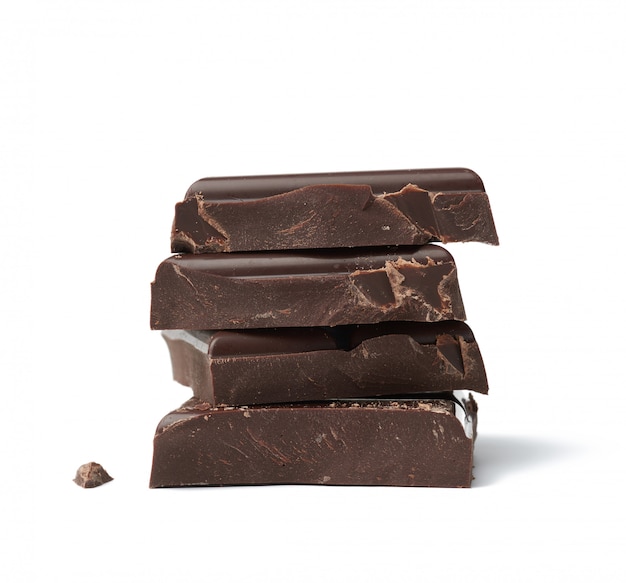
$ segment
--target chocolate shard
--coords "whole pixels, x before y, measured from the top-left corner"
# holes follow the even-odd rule
[[[487,378],[478,345],[469,327],[464,322],[446,321],[434,323],[399,322],[330,328],[290,328],[243,330],[197,331],[175,330],[162,332],[169,349],[174,379],[184,385],[192,387],[194,396],[211,404],[236,406],[245,405],[372,397],[403,394],[443,392],[465,389],[488,393]]]
[[[430,242],[478,241],[498,245],[498,239],[488,199],[481,179],[472,170],[457,168],[446,169],[261,176],[201,179],[191,186],[182,202],[177,204],[171,238],[172,252],[193,253],[303,249],[422,244]]]
[[[152,488],[163,487],[284,484],[360,485],[467,487],[471,485],[476,416],[475,403],[470,395],[463,408],[456,398],[343,401],[266,406],[214,408],[194,398],[165,417],[158,426],[154,440],[154,455],[150,484]]]
[[[234,253],[173,256],[160,264],[152,288],[151,327],[157,329],[215,330],[220,329],[327,326],[369,323],[393,320],[421,321],[464,320],[465,316],[454,261],[446,250],[435,245],[425,245],[420,247],[398,248],[370,248],[354,250],[335,249],[301,252]]]
[[[78,485],[84,488],[94,488],[102,485],[113,480],[113,479],[101,465],[95,462],[90,462],[80,466],[73,481]]]

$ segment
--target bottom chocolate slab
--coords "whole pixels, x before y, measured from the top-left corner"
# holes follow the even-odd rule
[[[471,395],[450,393],[447,398],[364,400],[265,406],[213,408],[205,402],[192,399],[165,417],[158,426],[154,440],[154,455],[150,487],[294,484],[470,487],[472,478],[473,448],[476,432],[476,404]]]

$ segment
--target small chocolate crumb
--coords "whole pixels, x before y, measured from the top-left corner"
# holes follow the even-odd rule
[[[80,466],[73,481],[80,486],[84,488],[94,488],[113,480],[113,479],[100,464],[94,462],[90,462]]]

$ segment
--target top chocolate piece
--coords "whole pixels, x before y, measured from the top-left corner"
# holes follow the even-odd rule
[[[183,201],[177,204],[171,239],[172,251],[176,253],[199,253],[401,245],[421,245],[435,240],[443,243],[475,241],[498,245],[498,240],[489,203],[482,181],[476,173],[466,168],[439,169],[211,178],[200,179],[190,187]]]

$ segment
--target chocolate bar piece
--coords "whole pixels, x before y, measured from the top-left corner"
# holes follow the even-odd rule
[[[101,465],[95,462],[89,462],[80,466],[73,481],[80,486],[88,489],[98,487],[113,480],[113,479]]]
[[[276,250],[423,244],[432,241],[474,241],[499,244],[488,199],[482,182],[477,174],[467,169],[448,169],[237,177],[229,178],[207,178],[194,183],[176,208],[171,240],[173,252],[191,253]]]
[[[226,405],[244,405],[371,397],[414,393],[439,392],[467,389],[488,393],[486,374],[478,346],[469,327],[464,322],[446,321],[433,323],[398,322],[330,328],[295,328],[205,331],[171,330],[162,333],[170,351],[174,380],[193,388],[194,396],[211,404]]]
[[[394,320],[421,321],[464,320],[465,316],[453,259],[446,249],[433,245],[418,247],[390,249],[326,250],[303,252],[233,253],[173,256],[160,264],[152,288],[151,327],[155,329],[179,329],[194,330],[247,328],[329,326]]]
[[[288,484],[431,486],[438,487],[470,487],[472,478],[472,462],[476,423],[476,404],[470,395],[463,407],[453,398],[332,402],[266,406],[214,408],[195,398],[163,418],[155,434],[151,487]]]

